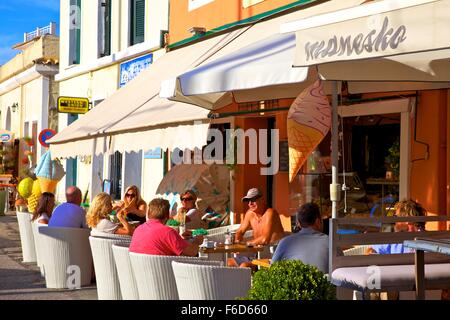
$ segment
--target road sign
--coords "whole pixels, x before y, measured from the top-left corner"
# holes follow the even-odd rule
[[[63,97],[63,96],[58,98],[58,112],[61,113],[80,114],[84,114],[88,112],[89,110],[89,99],[85,98],[71,97]]]
[[[38,140],[43,147],[49,148],[48,147],[50,146],[45,142],[48,140],[53,137],[56,133],[54,130],[50,129],[45,129],[40,132]]]

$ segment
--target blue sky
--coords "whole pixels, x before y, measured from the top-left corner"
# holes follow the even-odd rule
[[[57,32],[59,35],[59,0],[0,0],[0,65],[5,63],[16,55],[19,52],[10,48],[14,45],[23,42],[23,34],[29,32],[36,30],[37,27],[43,27],[48,25],[52,21],[57,23]]]

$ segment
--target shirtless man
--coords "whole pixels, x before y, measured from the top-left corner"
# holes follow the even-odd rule
[[[262,194],[260,190],[256,188],[253,188],[248,191],[246,196],[242,200],[243,202],[247,202],[249,208],[246,213],[244,219],[236,233],[235,242],[241,242],[246,231],[252,228],[253,232],[253,239],[247,242],[247,245],[265,245],[276,242],[285,236],[285,234],[279,215],[275,209],[267,208],[262,198]],[[249,261],[239,261],[242,259],[232,259],[229,263],[229,265],[234,266],[238,265],[242,267],[250,265]]]

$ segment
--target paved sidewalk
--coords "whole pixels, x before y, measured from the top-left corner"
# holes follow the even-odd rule
[[[10,212],[5,216],[0,216],[0,300],[97,300],[97,294],[95,285],[77,290],[71,290],[47,289],[45,286],[45,279],[41,277],[39,269],[35,263],[22,263],[22,256],[19,230],[16,216],[14,212]]]

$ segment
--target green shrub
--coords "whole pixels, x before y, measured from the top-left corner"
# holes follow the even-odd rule
[[[247,299],[252,300],[332,300],[336,299],[335,291],[335,287],[331,284],[320,270],[313,266],[305,264],[298,260],[283,260],[275,263],[269,268],[264,268],[255,273],[253,277],[252,286],[249,292]]]

